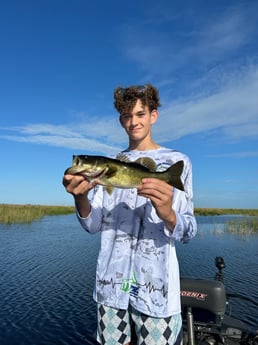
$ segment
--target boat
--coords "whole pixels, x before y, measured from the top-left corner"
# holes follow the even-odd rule
[[[215,264],[217,270],[214,280],[210,280],[181,277],[181,298],[183,326],[183,345],[258,345],[258,331],[252,331],[246,323],[231,316],[231,304],[232,298],[237,298],[249,301],[258,307],[258,303],[252,299],[240,295],[227,292],[223,279],[223,270],[226,266],[223,257],[215,257]]]

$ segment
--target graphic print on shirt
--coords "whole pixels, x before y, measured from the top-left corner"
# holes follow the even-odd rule
[[[121,290],[125,292],[130,293],[131,296],[137,297],[139,289],[137,281],[135,272],[133,272],[133,275],[131,279],[124,279],[122,283]]]
[[[164,229],[164,224],[158,216],[150,200],[137,195],[137,189],[117,189],[110,197],[101,187],[93,206],[101,220],[101,248],[98,259],[94,297],[97,302],[106,304],[115,308],[127,308],[129,303],[138,310],[151,316],[167,316],[168,314],[180,312],[180,298],[178,298],[179,284],[171,284],[171,280],[176,281],[179,273],[174,240]],[[187,158],[178,152],[161,148],[147,154],[156,162],[157,171],[163,171],[178,161],[184,159],[185,167],[182,178],[185,183],[189,164]],[[186,200],[185,193],[176,190],[174,203],[176,208],[180,210],[181,205],[185,205]],[[132,151],[127,153],[130,161],[134,161],[141,157],[146,157],[146,152]],[[98,218],[94,217],[94,221],[99,222]]]

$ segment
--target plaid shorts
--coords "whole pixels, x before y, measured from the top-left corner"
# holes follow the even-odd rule
[[[137,342],[137,345],[167,345],[180,344],[182,336],[182,323],[181,314],[175,315],[165,318],[156,318],[148,316],[137,311],[131,306],[129,306],[128,310],[117,309],[98,304],[98,319],[97,340],[102,345],[110,345],[125,344],[131,341]]]

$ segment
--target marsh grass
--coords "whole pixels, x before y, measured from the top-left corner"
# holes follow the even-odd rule
[[[245,235],[251,234],[258,233],[258,218],[254,217],[250,217],[250,218],[243,219],[235,221],[227,221],[225,224],[225,230],[228,232],[236,234]]]
[[[195,215],[206,216],[214,216],[229,215],[242,216],[238,219],[231,220],[229,221],[225,221],[224,228],[225,231],[231,233],[243,235],[258,233],[258,209],[232,209],[210,208],[195,208]]]
[[[67,214],[74,213],[74,206],[56,206],[34,205],[22,205],[4,204],[0,204],[0,223],[8,224],[17,223],[30,223],[35,220],[43,218],[45,216],[59,215],[63,215]]]
[[[226,232],[243,235],[258,233],[258,209],[231,209],[209,208],[195,208],[195,215],[206,216],[217,216],[226,215],[241,216],[239,219],[237,218],[233,220],[226,220],[224,225],[224,229]]]
[[[232,209],[212,208],[195,208],[195,215],[207,216],[226,215],[239,215],[254,216],[258,216],[258,209]]]
[[[75,212],[74,207],[72,206],[57,206],[37,205],[25,204],[27,205],[4,204],[0,204],[0,223],[8,224],[17,223],[30,223],[45,216],[60,215],[70,214]],[[195,208],[195,215],[209,216],[222,215],[233,215],[254,216],[258,216],[258,209],[231,209],[199,208]],[[234,232],[240,232],[244,229],[252,229],[252,232],[258,232],[258,218],[254,217],[247,217],[249,218],[229,222],[228,221],[226,225],[227,231]]]

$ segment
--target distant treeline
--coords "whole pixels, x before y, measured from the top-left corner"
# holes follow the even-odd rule
[[[10,224],[15,223],[30,223],[45,216],[60,215],[70,214],[75,212],[74,206],[56,206],[38,205],[24,204],[26,205],[14,204],[0,204],[0,223]],[[208,216],[223,215],[239,215],[258,216],[258,209],[232,209],[210,208],[195,208],[195,214],[198,215]]]

